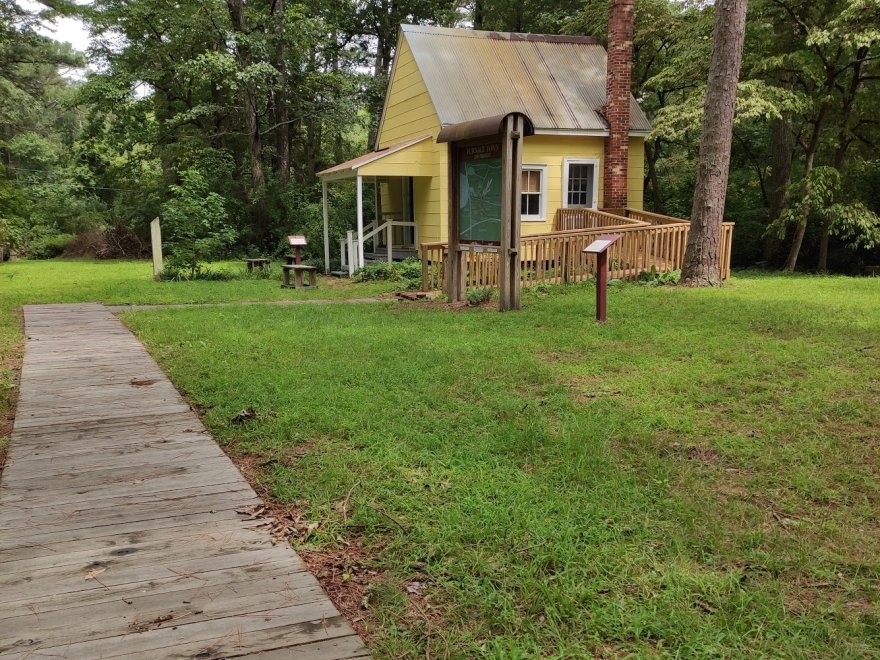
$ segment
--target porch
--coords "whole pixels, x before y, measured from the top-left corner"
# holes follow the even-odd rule
[[[369,261],[395,261],[418,256],[419,235],[414,215],[414,179],[431,175],[431,160],[424,150],[428,135],[366,154],[318,173],[322,183],[324,250],[325,272],[330,273],[331,250],[329,232],[329,207],[328,184],[339,181],[354,181],[356,190],[356,215],[354,225],[338,243],[341,268],[337,273],[350,276]],[[364,202],[372,197],[372,217],[368,219]]]
[[[359,175],[356,179],[357,199],[356,229],[347,230],[345,237],[339,240],[340,271],[336,271],[337,275],[350,276],[367,263],[375,261],[400,261],[409,257],[418,257],[418,231],[413,217],[411,177],[372,177],[368,179]],[[373,218],[365,225],[364,210],[364,199],[365,185],[367,194],[373,195]],[[330,253],[325,249],[325,271],[330,272]],[[386,198],[398,191],[393,201]],[[325,218],[328,213],[325,193]],[[325,219],[325,239],[328,225]]]
[[[553,284],[576,282],[592,278],[596,273],[596,256],[583,253],[583,249],[601,235],[610,233],[621,234],[621,238],[609,249],[609,277],[617,279],[636,279],[644,271],[670,272],[682,268],[690,225],[689,221],[629,208],[621,209],[559,208],[555,214],[554,231],[522,237],[520,243],[522,265],[521,284],[526,286],[544,283]],[[463,265],[465,288],[495,287],[499,285],[499,248],[489,245],[461,244],[459,257]],[[445,267],[449,260],[448,242],[423,243],[420,247],[423,290],[443,289],[445,285]],[[731,248],[734,223],[724,222],[722,228],[719,269],[722,280],[729,277]]]

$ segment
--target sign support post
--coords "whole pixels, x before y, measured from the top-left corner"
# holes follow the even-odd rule
[[[607,318],[607,295],[608,273],[608,255],[609,249],[615,242],[621,238],[621,234],[614,234],[612,235],[603,235],[586,247],[583,252],[587,254],[595,254],[597,258],[596,289],[596,321],[600,323],[606,322]]]
[[[151,236],[151,247],[153,267],[153,274],[154,280],[159,280],[163,267],[162,242],[161,235],[160,220],[157,216],[150,224]]]
[[[523,115],[511,114],[505,118],[502,135],[502,184],[501,245],[499,282],[500,286],[499,307],[501,312],[520,308],[521,271],[520,242],[522,145],[524,125]]]

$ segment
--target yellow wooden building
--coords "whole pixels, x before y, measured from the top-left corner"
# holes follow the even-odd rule
[[[327,185],[340,180],[355,179],[358,192],[358,215],[348,236],[339,244],[342,263],[350,271],[372,259],[397,259],[416,254],[421,244],[447,240],[448,145],[436,141],[442,128],[513,112],[523,112],[534,125],[534,134],[524,138],[521,212],[522,237],[554,231],[557,208],[603,208],[603,170],[608,124],[602,114],[606,91],[606,51],[594,38],[505,33],[403,25],[381,118],[376,150],[318,173],[324,186],[326,240],[327,225]],[[631,98],[627,183],[629,208],[643,208],[644,140],[652,127],[635,100]],[[363,195],[375,196],[376,216],[364,218]],[[330,247],[325,239],[325,258],[329,271]]]

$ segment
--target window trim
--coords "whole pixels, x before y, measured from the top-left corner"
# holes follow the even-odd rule
[[[547,205],[548,185],[547,174],[548,166],[545,164],[528,164],[524,163],[521,167],[521,171],[539,171],[541,180],[540,183],[539,213],[536,215],[531,215],[521,214],[521,222],[546,222],[547,218]]]
[[[563,183],[561,191],[562,200],[562,208],[580,208],[578,207],[570,207],[568,201],[569,166],[573,164],[594,165],[593,188],[593,196],[591,208],[598,208],[599,179],[600,159],[596,158],[563,158]]]

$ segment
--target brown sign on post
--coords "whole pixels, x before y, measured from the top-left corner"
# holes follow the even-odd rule
[[[605,322],[607,318],[607,293],[608,271],[608,253],[609,249],[615,242],[621,238],[621,234],[602,235],[585,248],[583,252],[589,254],[595,254],[597,258],[596,307],[596,318],[597,322]]]
[[[523,137],[534,134],[534,128],[530,119],[522,113],[512,112],[500,115],[442,127],[437,139],[438,143],[449,143],[448,259],[446,289],[450,302],[464,300],[468,276],[465,255],[486,249],[497,250],[499,255],[500,310],[518,309],[520,305],[520,274],[522,262],[519,252],[520,234],[520,192]]]
[[[288,235],[287,239],[290,246],[294,247],[295,251],[294,261],[298,266],[301,262],[301,248],[307,245],[307,241],[305,235]],[[290,260],[288,257],[287,261],[290,265]]]

